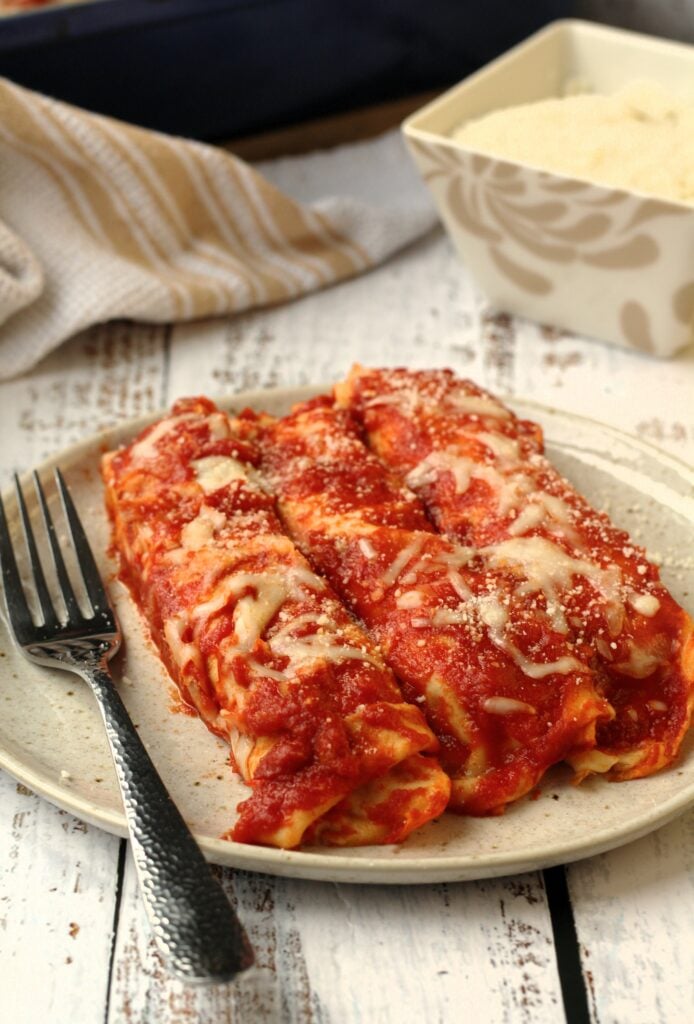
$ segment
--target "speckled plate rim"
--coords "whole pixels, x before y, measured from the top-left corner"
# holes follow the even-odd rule
[[[209,862],[288,877],[367,884],[406,884],[472,880],[518,873],[577,860],[602,853],[635,840],[664,825],[694,805],[694,766],[690,755],[680,791],[663,802],[640,811],[617,828],[610,827],[548,846],[536,845],[475,855],[428,858],[424,849],[415,856],[398,856],[400,848],[392,846],[393,860],[309,851],[287,851],[241,844],[197,834],[196,838]],[[52,776],[32,769],[28,762],[0,746],[0,767],[34,792],[64,810],[115,835],[128,836],[124,816],[99,803],[75,794]],[[509,397],[507,401],[519,415],[574,422],[658,461],[694,487],[694,469],[682,460],[622,431],[595,420],[534,402]],[[38,468],[40,473],[50,472],[54,466],[75,466],[94,450],[104,450],[119,445],[160,416],[162,411],[127,420],[65,449],[43,462]],[[215,399],[221,407],[237,411],[246,406],[261,409],[304,400],[329,389],[330,385],[252,390]]]

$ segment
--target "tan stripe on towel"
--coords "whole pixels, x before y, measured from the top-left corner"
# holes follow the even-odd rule
[[[276,272],[263,255],[259,255],[248,245],[232,219],[228,217],[209,189],[205,178],[189,150],[176,147],[173,142],[168,144],[170,158],[180,170],[174,189],[177,194],[184,188],[191,194],[186,209],[196,232],[201,234],[213,246],[222,245],[239,254],[252,274],[251,280],[255,288],[259,304],[266,304],[292,297],[295,293],[286,276]]]
[[[194,276],[173,264],[179,249],[172,250],[161,236],[154,232],[134,203],[131,188],[125,187],[126,183],[120,180],[117,166],[104,150],[104,142],[92,127],[91,120],[77,117],[71,109],[42,99],[41,110],[55,131],[54,140],[68,158],[79,162],[83,184],[104,221],[112,225],[114,221],[121,227],[120,242],[122,249],[132,242],[130,259],[143,265],[145,269],[156,272],[164,284],[170,288],[177,307],[177,316],[186,318],[222,312],[227,305],[224,294],[218,285],[201,275]],[[136,184],[141,181],[137,175]]]
[[[267,302],[266,289],[260,276],[249,266],[242,247],[236,238],[225,241],[212,218],[206,216],[205,202],[190,189],[192,184],[185,169],[177,167],[166,177],[159,173],[159,167],[170,163],[160,137],[146,133],[146,145],[141,137],[136,145],[132,144],[133,129],[123,126],[106,118],[94,118],[100,128],[118,147],[123,157],[137,170],[152,199],[177,235],[186,261],[190,252],[207,266],[213,276],[222,270],[233,297],[234,308],[246,308],[251,305]],[[174,159],[180,164],[177,153]]]

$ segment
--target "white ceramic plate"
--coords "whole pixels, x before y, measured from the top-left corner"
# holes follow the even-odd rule
[[[694,803],[694,738],[691,734],[676,765],[654,777],[618,785],[594,779],[577,788],[569,784],[569,771],[560,765],[547,774],[535,798],[518,801],[502,817],[479,819],[447,815],[414,834],[403,845],[341,850],[313,849],[288,852],[233,843],[218,839],[233,823],[235,806],[248,791],[227,766],[227,748],[196,719],[178,711],[175,689],[143,635],[141,623],[120,583],[112,582],[111,589],[126,640],[124,656],[114,664],[122,696],[155,763],[210,861],[246,869],[319,880],[370,883],[408,883],[463,880],[515,873],[585,857],[621,845],[659,827]],[[28,787],[66,810],[115,834],[127,834],[118,791],[99,714],[88,688],[77,677],[36,667],[15,652],[4,621],[0,622],[0,765]],[[694,472],[665,454],[595,422],[527,403],[513,402],[516,411],[543,423],[549,454],[566,476],[663,562],[663,578],[677,599],[691,610],[694,605],[694,560],[690,555],[694,519]],[[107,557],[108,531],[97,464],[103,451],[133,437],[148,420],[132,421],[63,452],[42,467],[43,474],[58,463],[64,471],[105,575],[114,574]],[[238,409],[246,405],[276,413],[286,412],[292,403],[317,392],[313,389],[247,392],[224,403]]]

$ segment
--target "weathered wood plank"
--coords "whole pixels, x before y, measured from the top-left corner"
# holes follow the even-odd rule
[[[619,850],[572,865],[567,873],[594,1024],[623,1024],[626,1020],[635,1024],[681,1024],[690,1019],[694,1002],[694,978],[691,932],[691,910],[694,897],[694,813],[690,812],[662,829]]]
[[[101,1019],[107,991],[115,897],[114,874],[120,840],[88,826],[31,793],[0,772],[0,811],[5,825],[0,831],[0,961],[3,967],[0,988],[0,1020],[25,1024],[47,1022],[95,1021]]]
[[[107,996],[120,840],[73,818],[30,793],[0,772],[0,940],[3,982],[0,986],[0,1019],[23,1024],[101,1020]],[[74,339],[24,378],[0,384],[0,411],[3,427],[3,443],[0,447],[0,482],[8,483],[12,469],[25,470],[49,455],[121,418],[160,406],[163,400],[166,330],[112,325]],[[55,736],[55,743],[69,743],[71,737]]]
[[[455,1019],[463,1006],[484,1007],[484,1020],[490,1022],[555,1022],[563,1019],[550,923],[540,877],[531,874],[508,879],[461,884],[373,889],[363,886],[291,884],[305,959],[315,1005],[323,1010],[318,1019],[333,1022],[344,1020],[387,1023],[394,1018],[413,1024],[419,1021],[443,1022]]]
[[[161,327],[113,324],[87,332],[68,342],[47,358],[29,374],[0,384],[1,417],[5,431],[11,431],[12,443],[0,449],[0,465],[6,474],[13,469],[27,469],[49,455],[120,420],[158,408],[164,403],[167,330]]]
[[[297,1024],[387,1024],[396,1019],[403,1024],[448,1021],[466,1004],[484,1007],[484,1020],[490,1024],[551,1024],[564,1019],[549,918],[540,877],[536,875],[468,884],[402,887],[378,887],[335,885],[224,871],[222,876],[257,953],[257,965],[233,984],[204,989],[187,987],[170,978],[151,942],[129,862],[119,923],[109,1022],[168,1021],[172,1024],[261,1021]]]
[[[215,869],[243,921],[256,954],[256,965],[234,983],[204,987],[188,986],[173,978],[166,969],[151,937],[137,889],[134,866],[129,856],[118,929],[107,1024],[138,1024],[142,1021],[166,1021],[172,1024],[227,1024],[249,1021],[267,1022],[286,1021],[309,1024],[313,1019],[307,998],[308,982],[294,910],[286,898],[286,881],[261,875],[237,874]]]

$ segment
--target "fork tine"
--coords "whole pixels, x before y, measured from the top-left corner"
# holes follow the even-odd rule
[[[25,541],[29,555],[33,576],[34,585],[42,612],[44,624],[51,627],[58,625],[58,621],[53,604],[46,582],[25,500],[17,473],[14,478],[16,492],[21,518]]]
[[[24,643],[35,629],[30,610],[28,606],[15,558],[4,506],[0,497],[0,562],[9,618],[13,630],[19,643]]]
[[[85,586],[94,614],[111,614],[111,606],[90,546],[70,493],[60,470],[55,467],[54,476],[80,569]]]
[[[83,621],[83,616],[75,596],[64,562],[56,534],[55,528],[38,474],[34,470],[33,477],[35,486],[40,505],[44,523],[48,537],[56,573],[58,581],[66,608],[68,617],[73,622]]]

